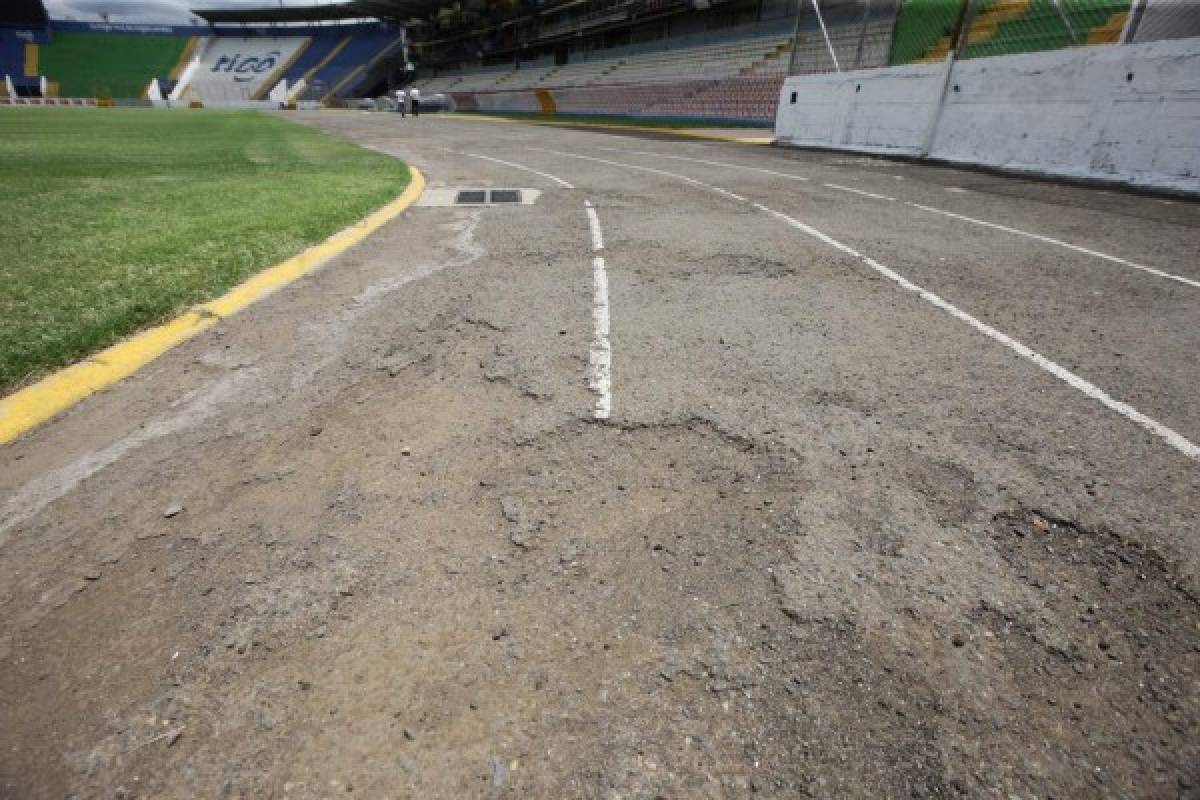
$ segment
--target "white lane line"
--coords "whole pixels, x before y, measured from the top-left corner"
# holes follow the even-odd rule
[[[597,147],[598,150],[625,153],[636,155],[643,155],[697,163],[707,165],[748,171],[752,171],[797,181],[810,181],[808,177],[763,168],[695,158],[661,153],[650,151],[633,151],[621,148]]]
[[[596,395],[594,419],[607,420],[611,412],[611,368],[612,358],[610,338],[610,316],[606,267],[604,257],[597,255],[592,258],[593,276],[593,340],[589,349],[589,386]],[[585,208],[591,233],[593,251],[599,252],[604,249],[603,236],[599,218],[591,202],[585,200]]]
[[[753,207],[855,258],[880,274],[995,341],[1003,345],[1102,405],[1134,422],[1162,439],[1189,458],[1200,461],[1200,447],[1172,429],[1138,411],[1131,406],[1114,398],[1098,387],[1028,347],[1017,340],[983,322],[875,260],[818,230],[785,214],[758,203],[750,202]],[[567,157],[607,164],[621,168],[652,172],[671,177],[728,196],[732,193],[689,177],[658,170],[576,154],[548,151]]]
[[[563,187],[569,189],[576,189],[572,184],[554,175],[534,169],[525,165],[507,161],[481,154],[462,151],[455,151],[451,150],[448,152],[459,152],[460,154],[492,162],[534,174],[540,176],[557,183]]]
[[[1160,277],[1194,287],[1200,288],[1200,281],[1169,273],[1156,268],[1140,264],[1115,256],[1079,246],[1047,236],[1018,229],[936,208],[910,202],[904,204],[927,212],[938,214],[1016,235],[1051,244],[1115,263]]]
[[[598,158],[552,150],[544,149],[547,153],[596,162],[634,170],[657,174],[669,177],[704,188],[734,200],[742,202],[749,202],[746,198],[733,192],[681,175],[653,168],[630,164],[621,163]]]
[[[887,201],[895,201],[896,198],[884,195],[874,193],[850,187],[829,183],[822,183],[823,186],[828,188],[851,193],[876,199]]]
[[[1054,245],[1154,275],[1169,280],[1200,288],[1200,281],[1194,280],[1098,251],[1089,249],[1047,236],[903,200],[905,205],[931,213],[941,214],[952,218]],[[810,178],[751,166],[706,160],[645,151],[632,151],[600,146],[600,150],[675,159],[737,170],[764,173],[804,181]],[[825,187],[894,202],[896,198],[829,183],[822,183]],[[955,190],[964,193],[968,190],[949,187],[946,191]],[[903,176],[892,176],[898,180],[904,180]]]
[[[603,235],[597,214],[593,206],[590,201],[585,201],[585,208],[589,220],[592,242],[593,251],[600,251],[604,249]]]

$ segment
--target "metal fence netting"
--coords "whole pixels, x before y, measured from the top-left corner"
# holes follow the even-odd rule
[[[979,58],[1059,49],[1200,36],[1200,0],[801,0],[790,60],[790,74],[807,74],[894,65],[943,62],[953,49],[958,58]]]

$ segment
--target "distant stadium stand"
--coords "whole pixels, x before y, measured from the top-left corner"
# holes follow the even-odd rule
[[[0,80],[9,75],[20,96],[39,96],[43,87],[47,96],[98,98],[143,102],[152,80],[177,100],[207,104],[241,104],[261,102],[280,80],[321,89],[317,100],[328,100],[372,87],[386,78],[387,57],[400,54],[405,40],[401,26],[381,21],[318,25],[325,12],[299,9],[312,20],[283,27],[250,26],[181,27],[165,25],[48,20],[41,0],[0,0]]]
[[[16,91],[22,96],[40,95],[40,76],[37,70],[39,46],[46,41],[48,34],[48,18],[40,0],[5,0],[0,6],[0,96],[7,98],[6,86],[3,82],[6,76],[11,80]]]
[[[1117,43],[1131,6],[1130,0],[981,0],[966,32],[966,45],[962,54],[968,58],[1023,53],[1077,46]],[[890,64],[943,61],[948,54],[962,6],[958,0],[904,0],[895,29]]]
[[[773,118],[779,90],[787,71],[791,35],[776,34],[736,37],[715,43],[629,52],[616,51],[585,61],[559,66],[540,64],[517,70],[509,66],[444,75],[416,82],[423,93],[448,92],[462,110],[555,111],[561,113],[579,113],[722,119],[761,123]]]
[[[373,29],[358,31],[345,42],[327,63],[315,72],[310,82],[320,82],[330,87],[328,96],[348,97],[367,77],[371,66],[399,49],[404,43],[403,34],[393,29]]]
[[[309,44],[310,38],[306,36],[273,37],[261,36],[234,37],[220,36],[206,40],[198,50],[195,63],[185,69],[173,98],[186,103],[197,102],[205,104],[237,104],[262,100]]]
[[[820,16],[812,0],[541,0],[531,16],[526,1],[354,0],[325,4],[193,10],[210,25],[202,29],[47,21],[40,0],[6,0],[0,16],[0,74],[11,75],[18,94],[34,97],[44,84],[47,94],[140,99],[153,79],[175,100],[208,104],[260,104],[282,79],[289,86],[285,100],[343,106],[347,98],[413,85],[463,110],[588,114],[724,121],[763,125],[772,123],[785,76],[945,60],[952,46],[965,59],[1070,47],[1200,35],[1200,0],[1137,0],[1085,0],[883,0],[819,0]]]
[[[335,29],[319,31],[311,37],[311,42],[285,72],[283,78],[291,86],[295,86],[303,80],[305,85],[311,85],[316,73],[323,67],[342,49],[349,44],[351,37]]]
[[[372,67],[381,59],[397,51],[404,43],[403,33],[390,26],[366,24],[308,28],[290,28],[261,29],[208,38],[197,51],[198,62],[185,71],[175,96],[178,101],[207,104],[238,104],[262,101],[281,80],[286,80],[289,87],[300,85],[311,89],[307,96],[321,101],[348,95],[372,76]],[[311,87],[323,87],[318,97],[312,97]]]
[[[141,98],[152,79],[175,80],[191,39],[184,36],[86,32],[78,30],[54,31],[48,43],[40,47],[39,73],[46,76],[53,87],[51,94],[67,97]]]

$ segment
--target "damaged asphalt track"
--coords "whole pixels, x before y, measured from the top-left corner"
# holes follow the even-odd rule
[[[0,797],[850,797],[1200,797],[1200,463],[1188,448],[1200,440],[1200,205],[850,156],[459,120],[331,112],[293,117],[416,164],[435,188],[530,188],[542,192],[531,205],[416,207],[323,269],[169,353],[138,374],[1,450],[0,491]]]

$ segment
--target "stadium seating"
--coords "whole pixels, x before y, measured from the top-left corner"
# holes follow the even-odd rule
[[[49,80],[49,93],[63,96],[141,99],[151,81],[157,78],[161,87],[170,92],[195,56],[202,58],[200,68],[189,71],[176,99],[209,103],[260,101],[282,77],[292,86],[304,77],[307,84],[322,86],[321,98],[334,94],[347,95],[372,75],[368,68],[383,55],[394,53],[402,42],[397,30],[376,24],[289,29],[280,37],[270,28],[239,30],[238,35],[196,36],[207,29],[142,26],[148,30],[106,30],[107,26],[91,23],[51,22],[48,27],[34,32],[0,27],[0,77],[8,73],[19,88],[34,90],[43,75]],[[250,58],[253,69],[241,70]]]
[[[808,29],[800,32],[792,59],[794,72],[801,74],[831,72],[836,70],[829,52],[831,44],[838,60],[838,66],[844,70],[886,66],[888,62],[894,18],[889,16],[869,20],[865,26],[857,22],[842,25],[830,24],[828,28],[829,38],[828,44],[819,30]]]
[[[542,64],[517,70],[509,66],[458,73],[420,81],[416,85],[425,93],[447,92],[453,95],[461,108],[503,108],[506,95],[523,106],[529,103],[528,97],[502,94],[551,89],[558,113],[704,117],[758,122],[773,118],[779,89],[786,71],[790,37],[782,34],[750,36],[721,42],[638,53],[620,53],[560,66]],[[882,47],[880,59],[886,57],[887,47]]]
[[[144,96],[147,85],[156,77],[163,80],[177,77],[177,71],[190,39],[184,36],[123,33],[96,33],[71,30],[53,31],[48,42],[40,46],[36,74],[43,75],[57,86],[57,94],[66,97],[108,97],[131,98]]]
[[[349,43],[349,37],[339,32],[332,31],[312,36],[309,44],[285,71],[283,78],[291,87],[303,79],[306,84],[311,84],[316,72]]]
[[[1112,43],[1117,41],[1130,8],[1130,0],[982,0],[971,22],[964,55],[969,58],[1032,52],[1074,46]],[[959,4],[948,2],[931,3],[926,0],[905,0],[895,27],[890,63],[936,62],[946,59],[959,13]]]
[[[200,102],[206,104],[238,104],[261,99],[278,81],[280,77],[308,46],[311,38],[304,36],[276,37],[255,36],[243,37],[222,37],[210,38],[198,51],[198,62],[187,70],[175,99],[185,102]]]
[[[356,86],[356,79],[364,78],[367,66],[400,46],[403,40],[400,34],[393,30],[375,29],[355,32],[344,45],[340,45],[336,53],[314,73],[308,83],[328,86],[328,95],[347,96]]]
[[[18,88],[38,85],[38,74],[35,69],[32,75],[25,74],[28,64],[27,54],[30,50],[37,52],[39,42],[45,42],[45,31],[31,31],[0,28],[0,82],[5,75],[9,76]]]

